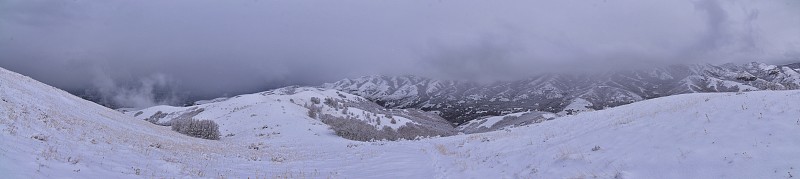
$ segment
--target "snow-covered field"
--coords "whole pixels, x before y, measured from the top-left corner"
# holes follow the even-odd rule
[[[800,91],[775,91],[680,95],[644,101],[600,111],[585,112],[536,124],[493,132],[397,142],[361,142],[346,140],[334,135],[325,124],[306,115],[307,109],[286,100],[269,97],[229,99],[230,103],[244,104],[247,108],[219,110],[233,112],[219,116],[197,116],[212,118],[218,122],[223,135],[234,134],[217,141],[192,138],[140,119],[97,105],[15,73],[0,68],[0,178],[537,178],[787,178],[800,177]]]

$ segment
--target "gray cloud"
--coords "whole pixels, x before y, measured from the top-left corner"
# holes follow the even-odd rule
[[[102,74],[98,74],[93,81],[93,88],[99,96],[100,103],[121,107],[142,107],[153,106],[161,104],[179,104],[182,102],[181,95],[177,94],[177,91],[170,89],[175,86],[176,82],[162,74],[154,74],[150,76],[141,77],[136,81],[127,81],[133,84],[117,84],[116,80],[109,78],[109,75]]]
[[[521,0],[488,1],[482,0],[394,0],[376,1],[354,0],[316,1],[241,0],[229,1],[199,0],[147,1],[100,1],[0,0],[0,66],[25,74],[58,87],[76,91],[92,89],[115,101],[136,101],[124,106],[141,106],[178,101],[182,98],[208,98],[226,94],[230,95],[295,84],[317,84],[349,77],[376,74],[413,74],[440,78],[471,79],[486,81],[515,78],[553,70],[580,70],[628,67],[644,64],[683,63],[713,63],[759,61],[782,63],[799,60],[800,56],[800,2],[793,0],[682,0],[672,1],[650,0]],[[166,88],[175,91],[163,93]]]

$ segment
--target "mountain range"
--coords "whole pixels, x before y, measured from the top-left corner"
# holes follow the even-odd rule
[[[520,80],[498,82],[487,84],[475,82],[452,80],[442,80],[413,76],[369,76],[353,79],[347,79],[322,85],[322,88],[333,89],[361,96],[387,108],[396,108],[400,109],[413,108],[436,113],[454,124],[462,124],[471,120],[528,111],[538,111],[565,114],[571,114],[582,111],[603,109],[628,104],[639,101],[673,95],[691,93],[728,92],[737,92],[767,90],[791,90],[800,88],[800,63],[784,65],[771,65],[753,62],[742,64],[731,63],[720,65],[705,64],[697,65],[673,65],[655,68],[601,72],[587,72],[553,73],[543,74]]]

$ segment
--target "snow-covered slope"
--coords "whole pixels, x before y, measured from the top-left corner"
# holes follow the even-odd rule
[[[599,111],[585,112],[540,123],[493,132],[399,142],[359,142],[342,139],[317,120],[305,116],[306,109],[272,102],[241,109],[229,108],[230,120],[240,120],[244,122],[231,122],[222,128],[236,135],[217,141],[191,138],[143,120],[133,118],[78,98],[20,75],[0,69],[0,173],[3,178],[349,178],[660,178],[785,178],[798,177],[800,170],[800,107],[800,91],[769,91],[738,93],[692,94],[663,97]],[[229,103],[255,104],[246,97],[228,99]],[[274,111],[263,114],[258,111]]]
[[[190,160],[199,161],[196,157],[200,155],[204,157],[223,155],[226,144],[219,142],[197,139],[175,133],[166,128],[153,125],[144,121],[131,119],[118,112],[79,98],[21,75],[0,68],[0,131],[0,172],[3,178],[130,178],[137,176],[148,176],[160,174],[189,174],[200,170],[179,163]]]
[[[459,169],[452,169],[454,173],[465,172],[473,176],[500,171],[506,171],[500,176],[542,178],[616,178],[620,176],[624,178],[785,178],[798,177],[800,161],[800,140],[796,140],[800,135],[800,91],[766,91],[760,92],[708,94],[687,94],[649,100],[600,111],[589,112],[505,131],[501,131],[434,140],[447,147],[443,151],[454,159],[443,166],[463,166]]]
[[[310,135],[320,135],[318,130],[274,132],[267,132],[277,128],[301,129],[305,126],[285,126],[290,124],[284,121],[288,119],[297,120],[304,120],[314,125],[325,126],[320,119],[340,120],[347,119],[359,120],[377,129],[391,128],[393,130],[398,130],[405,126],[413,125],[433,130],[442,136],[453,135],[457,133],[449,122],[434,114],[412,109],[386,109],[361,97],[333,90],[307,87],[287,87],[254,94],[241,95],[226,99],[219,99],[210,102],[188,107],[157,106],[136,111],[125,112],[135,118],[161,125],[169,125],[172,120],[185,119],[212,120],[220,125],[220,131],[223,136],[232,140],[243,139],[250,139],[256,136],[261,139],[288,132],[298,132],[303,133],[289,136]],[[307,125],[305,122],[298,125]]]
[[[523,112],[510,114],[502,116],[497,116],[485,117],[478,119],[472,120],[467,123],[462,124],[457,127],[458,130],[464,133],[470,134],[474,133],[478,133],[494,131],[533,124],[555,119],[558,115],[553,113],[533,111],[534,112]]]

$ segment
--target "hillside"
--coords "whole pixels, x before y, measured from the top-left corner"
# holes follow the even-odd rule
[[[357,123],[362,125],[341,127],[365,127],[358,130],[344,131],[361,135],[353,136],[364,141],[372,140],[366,136],[373,136],[386,131],[399,132],[408,139],[425,136],[449,136],[457,133],[450,123],[435,114],[412,109],[386,109],[361,97],[333,90],[304,87],[287,87],[254,94],[241,95],[230,98],[222,99],[187,107],[158,106],[139,110],[125,112],[137,119],[148,121],[155,124],[169,126],[173,120],[192,119],[205,119],[212,120],[220,125],[220,130],[224,138],[239,139],[249,139],[256,135],[261,139],[269,139],[282,132],[264,132],[279,128],[302,129],[308,123],[294,124],[299,126],[282,126],[291,125],[283,120],[305,120],[314,125],[334,125],[338,122]],[[296,135],[320,135],[321,131],[308,129]],[[372,128],[377,129],[373,134],[362,133]],[[386,138],[377,138],[395,140],[399,137],[390,136]],[[423,131],[413,131],[419,128]],[[253,130],[243,130],[249,128]],[[412,132],[407,134],[402,132]]]
[[[124,114],[100,106],[18,74],[0,69],[0,161],[0,173],[9,178],[281,178],[577,178],[790,178],[800,175],[800,140],[800,91],[767,91],[736,93],[688,94],[653,99],[598,111],[589,111],[540,123],[493,132],[416,140],[361,142],[340,138],[318,119],[309,117],[307,108],[298,100],[313,96],[345,96],[349,99],[358,97],[329,90],[300,90],[292,95],[275,91],[266,95],[259,93],[203,104],[204,112],[193,117],[211,119],[220,123],[223,134],[235,134],[217,141],[192,138],[134,116],[139,112]],[[162,106],[143,111],[140,116],[155,109],[170,113],[192,108],[175,108]],[[229,103],[250,107],[237,109]]]

